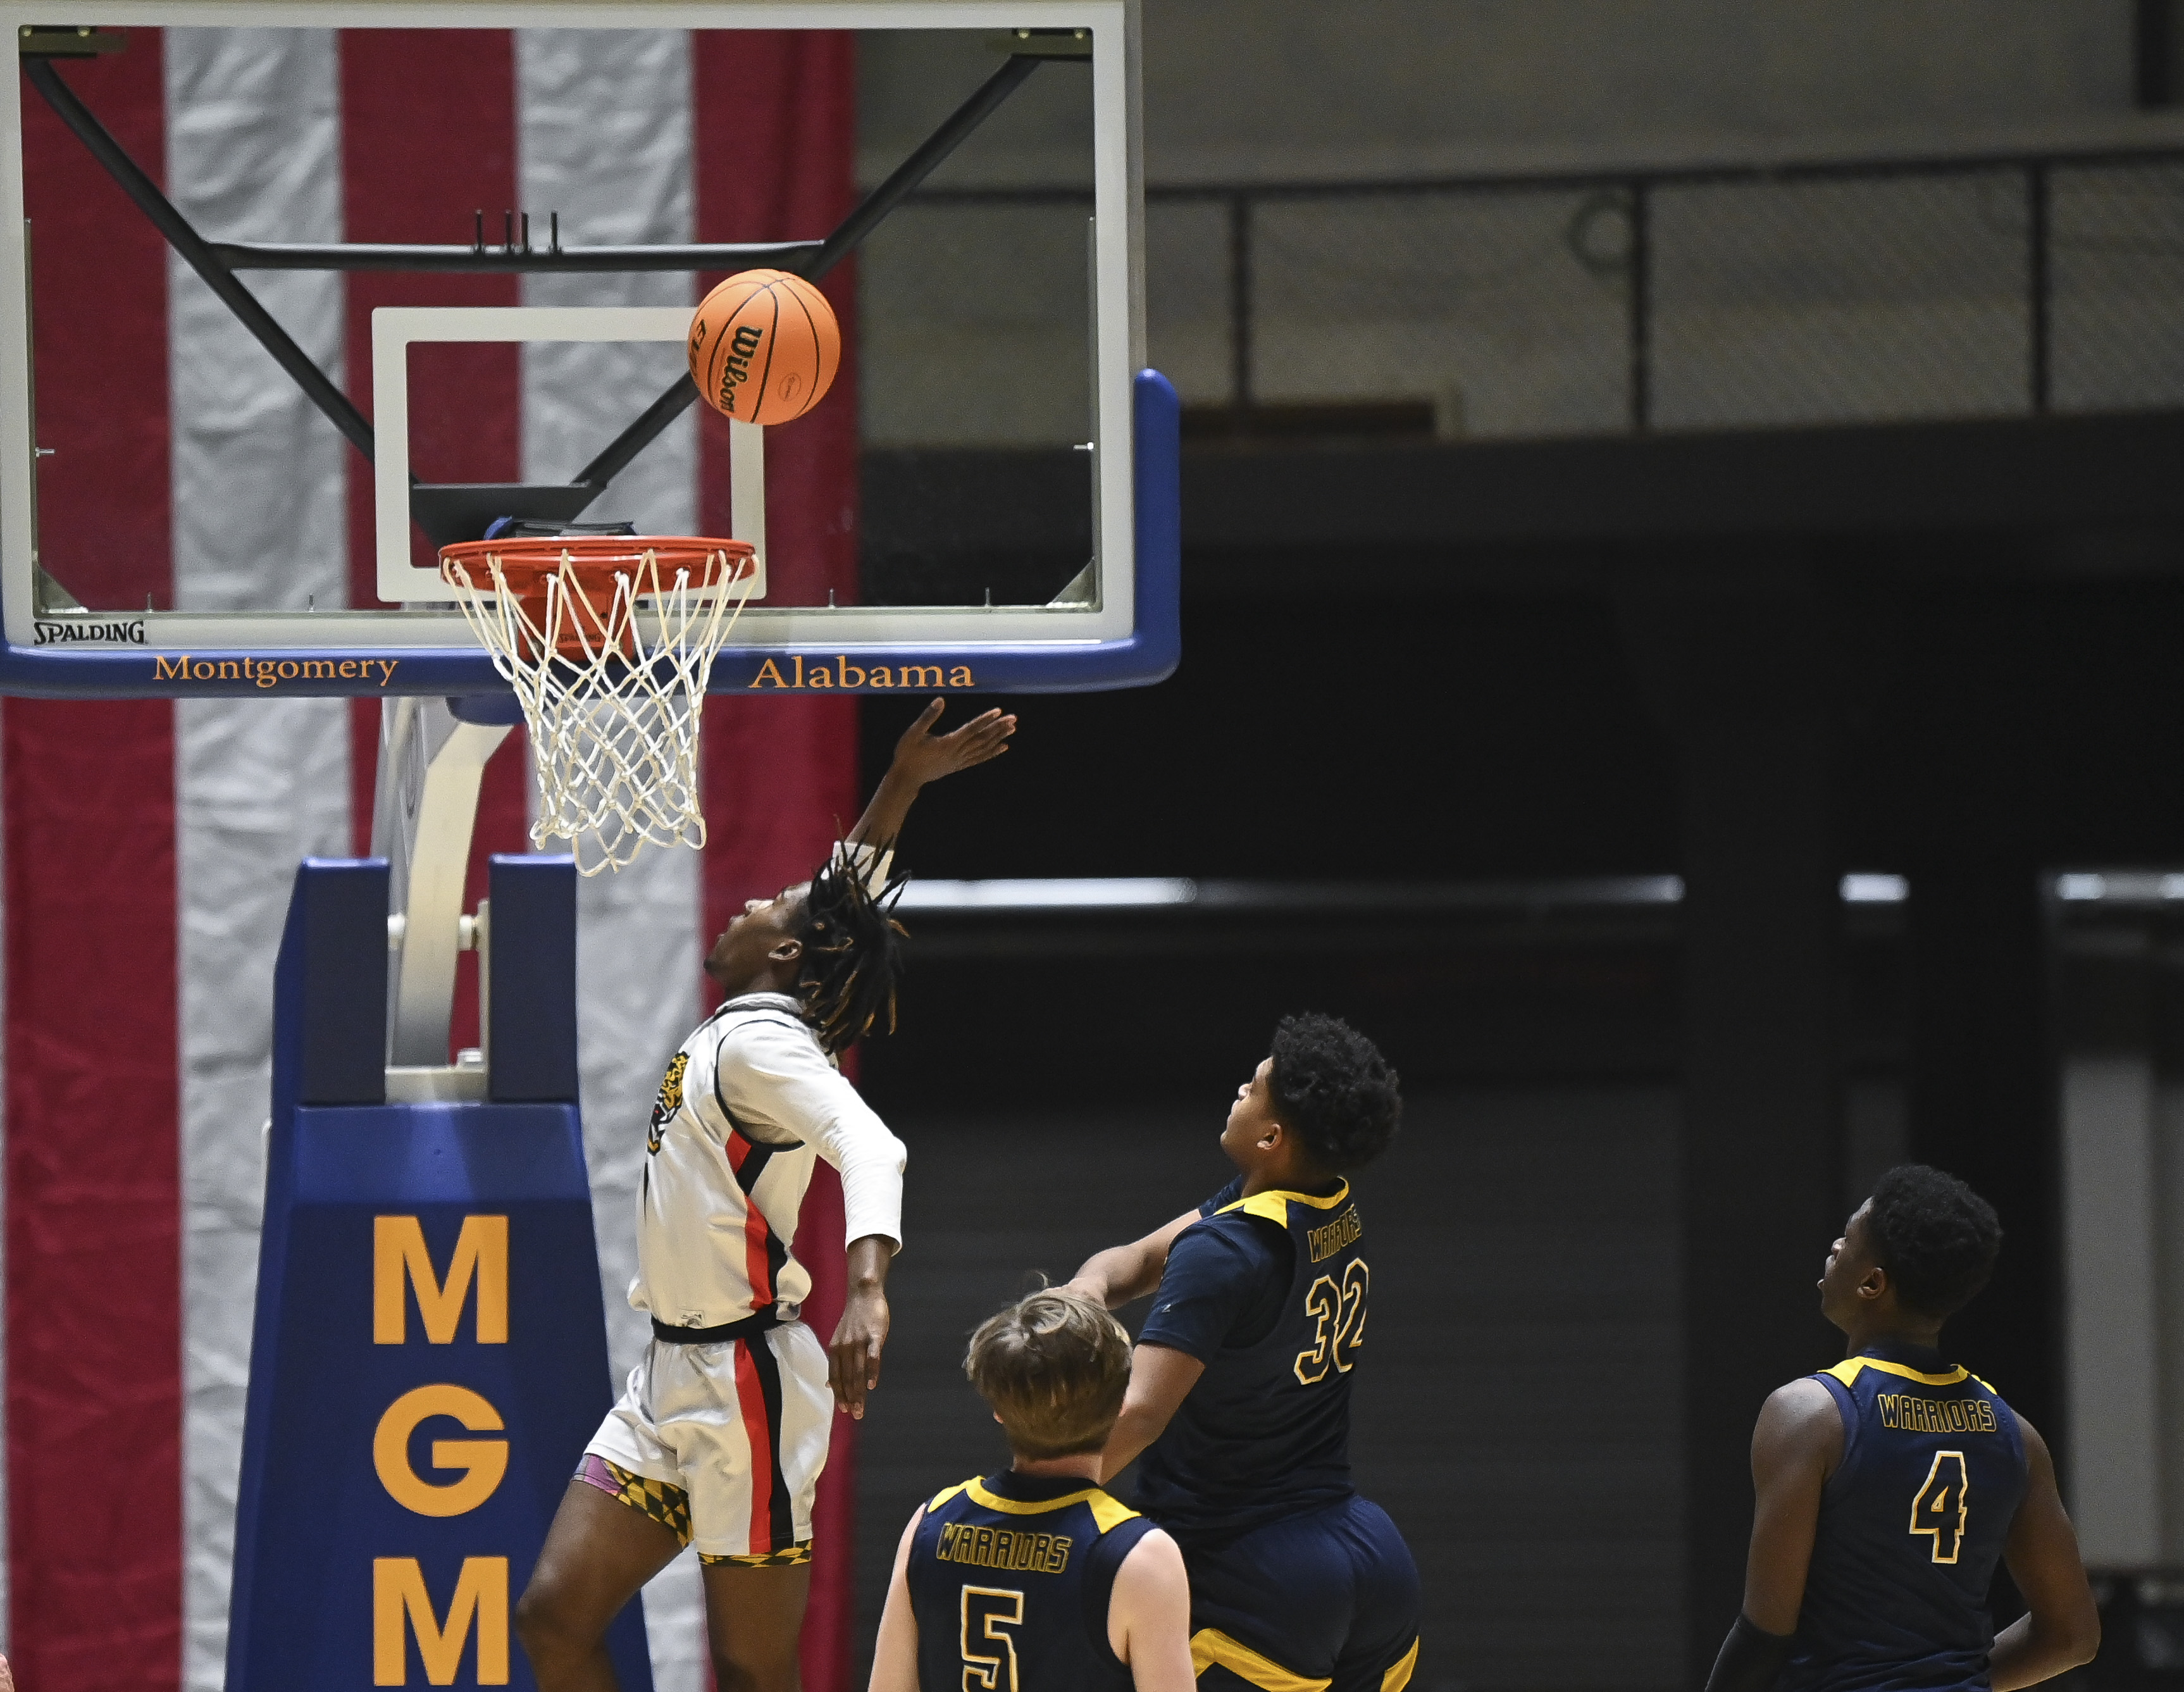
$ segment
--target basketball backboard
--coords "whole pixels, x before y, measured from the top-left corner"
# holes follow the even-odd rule
[[[638,533],[722,533],[756,544],[766,578],[712,670],[710,690],[1100,688],[1156,681],[1175,663],[1178,534],[1173,391],[1144,364],[1135,0],[531,0],[521,6],[461,0],[87,0],[69,11],[0,2],[25,65],[0,106],[0,692],[64,695],[480,694],[505,691],[436,569],[438,544],[478,537],[494,519],[632,522]],[[42,433],[37,394],[66,382],[73,416],[86,402],[69,355],[83,323],[37,282],[65,243],[143,255],[152,241],[169,292],[165,380],[111,395],[117,432],[142,433],[171,412],[175,552],[95,542],[98,435]],[[762,265],[826,277],[849,340],[850,379],[800,422],[766,431],[705,415],[681,372],[691,309],[720,274]],[[816,218],[783,184],[800,161],[748,132],[749,43],[784,31],[827,32],[878,61],[908,57],[933,102],[924,142],[868,134],[845,215]],[[269,63],[292,44],[333,91],[309,137],[230,148],[210,166],[209,138],[248,131]],[[910,463],[920,497],[883,513],[893,562],[820,568],[814,559],[853,528],[860,449]],[[443,155],[410,154],[412,219],[363,212],[359,187],[404,104]],[[166,103],[164,159],[100,91],[115,53],[160,55]],[[1057,507],[1076,556],[1014,556],[995,505],[1035,499]],[[488,77],[448,87],[433,68],[494,31],[512,39],[514,93]],[[91,188],[53,209],[61,155],[97,162]],[[490,150],[468,101],[506,110],[498,165],[464,150]],[[379,142],[359,138],[376,100]]]

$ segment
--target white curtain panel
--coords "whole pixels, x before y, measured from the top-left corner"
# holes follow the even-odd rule
[[[253,1313],[270,1069],[270,981],[296,861],[349,850],[348,706],[343,700],[186,699],[176,706],[184,1317],[184,1685],[198,1692],[222,1686],[236,1494]],[[346,601],[346,444],[191,271],[170,257],[174,577],[181,609],[338,606]],[[330,30],[170,30],[165,37],[167,181],[179,209],[213,238],[336,242],[343,237],[337,41]],[[253,276],[251,287],[292,336],[338,382],[343,374],[343,283],[337,275],[277,271]]]
[[[612,1362],[617,1384],[639,1357],[650,1330],[626,1299],[635,1267],[634,1209],[650,1104],[667,1060],[699,1019],[699,859],[688,851],[647,851],[628,868],[579,881],[579,1070]],[[519,181],[535,245],[543,244],[554,212],[564,240],[590,245],[682,243],[693,239],[694,193],[688,167],[692,115],[689,37],[684,32],[537,29],[516,34]],[[539,481],[569,479],[678,376],[686,361],[680,344],[560,343],[526,346],[522,363],[524,477]],[[586,515],[588,520],[628,519],[646,533],[691,533],[696,526],[698,442],[694,416],[687,413],[632,462]],[[694,1554],[687,1551],[648,1587],[644,1598],[658,1692],[701,1692],[705,1682],[702,1594]],[[533,276],[524,279],[524,303],[537,305],[694,304],[693,277],[677,274]]]
[[[254,1288],[270,1069],[270,983],[295,862],[308,853],[346,853],[352,838],[347,702],[254,698],[182,701],[176,708],[184,1201],[185,1686],[213,1692],[223,1684],[235,1499]],[[364,472],[344,442],[185,266],[170,264],[175,578],[181,607],[341,606],[346,599],[346,477]],[[695,854],[654,851],[630,870],[582,883],[579,935],[582,1079],[612,1355],[618,1378],[641,1349],[646,1330],[625,1302],[633,1265],[632,1195],[650,1098],[666,1060],[697,1019],[700,891]],[[337,36],[325,31],[170,30],[166,32],[167,190],[182,210],[214,238],[332,242],[343,238]],[[594,243],[672,242],[691,238],[689,42],[678,32],[520,31],[518,138],[522,201],[543,243],[547,212],[559,210],[565,238]],[[526,477],[568,477],[673,378],[678,348],[530,348],[524,355],[522,438]],[[657,532],[695,528],[697,433],[686,416],[621,477],[593,514],[629,517]],[[699,1692],[704,1683],[702,1611],[694,1561],[686,1556],[652,1586],[645,1599],[660,1692]],[[346,386],[343,281],[332,274],[259,272],[248,283],[309,354]],[[534,277],[524,298],[538,304],[688,303],[690,277]]]

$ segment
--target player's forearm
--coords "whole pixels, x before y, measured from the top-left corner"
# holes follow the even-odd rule
[[[1133,1349],[1131,1376],[1120,1414],[1102,1452],[1101,1480],[1110,1479],[1162,1436],[1203,1373],[1206,1366],[1197,1357],[1155,1342],[1142,1342]]]
[[[1106,1248],[1089,1258],[1078,1270],[1070,1284],[1113,1309],[1152,1293],[1158,1286],[1163,1265],[1140,1241]]]
[[[875,1645],[868,1692],[919,1692],[914,1623],[895,1623],[896,1608],[891,1596]]]
[[[909,811],[922,785],[897,767],[892,767],[880,782],[865,811],[847,837],[849,842],[878,846],[892,845],[899,836]]]
[[[2009,1692],[2044,1681],[2067,1670],[2090,1661],[2099,1648],[2100,1633],[2097,1616],[2088,1622],[2065,1622],[2029,1612],[1997,1634],[1989,1661],[1992,1692]]]
[[[1142,1404],[1126,1403],[1102,1451],[1100,1478],[1103,1484],[1118,1474],[1158,1438],[1171,1418],[1171,1413]]]
[[[847,1290],[850,1297],[883,1295],[887,1277],[897,1242],[882,1234],[870,1234],[851,1240],[845,1249]]]

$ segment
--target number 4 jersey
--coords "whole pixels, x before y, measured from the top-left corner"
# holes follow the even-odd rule
[[[1124,1559],[1154,1524],[1082,1478],[1022,1475],[1011,1471],[948,1488],[927,1505],[914,1533],[905,1575],[917,1629],[919,1685],[930,1692],[1128,1692],[1133,1677],[1110,1645],[1107,1616],[1115,1577]]]
[[[1176,1237],[1139,1343],[1180,1350],[1205,1364],[1205,1372],[1139,1464],[1139,1504],[1188,1550],[1191,1544],[1342,1501],[1352,1496],[1347,1448],[1351,1376],[1364,1341],[1370,1281],[1362,1220],[1345,1181],[1322,1194],[1270,1191],[1243,1198],[1241,1177],[1201,1207],[1201,1218]]]
[[[1824,1490],[1793,1657],[1779,1683],[1784,1692],[1932,1692],[1986,1687],[1993,1627],[1987,1608],[1988,1589],[2026,1485],[2026,1461],[2015,1416],[1986,1383],[1925,1348],[1875,1346],[1817,1376],[1835,1399],[1844,1425],[1844,1455]]]

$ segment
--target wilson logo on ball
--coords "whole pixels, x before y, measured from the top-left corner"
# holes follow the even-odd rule
[[[831,307],[815,285],[788,272],[757,269],[731,276],[710,293],[694,316],[688,348],[692,378],[710,405],[736,421],[763,425],[783,423],[802,416],[825,396],[840,365],[840,332]]]

